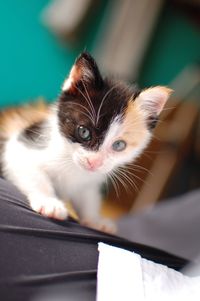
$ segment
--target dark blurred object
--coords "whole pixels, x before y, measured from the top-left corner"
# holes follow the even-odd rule
[[[173,0],[171,1],[176,9],[184,13],[197,28],[200,29],[200,1],[198,0]]]
[[[152,208],[148,208],[141,212],[123,217],[117,222],[118,226],[118,234],[122,237],[126,238],[132,241],[156,247],[169,252],[173,254],[177,254],[193,261],[194,262],[198,263],[198,268],[200,268],[200,235],[199,231],[200,225],[200,221],[199,217],[200,213],[200,189],[197,189],[173,198],[168,199],[164,202],[158,204]],[[190,272],[193,272],[193,277],[196,269],[192,271],[190,266]],[[200,276],[200,270],[198,271]]]
[[[187,66],[192,64],[199,60],[200,50],[200,40],[199,27],[197,27],[183,11],[182,6],[182,2],[177,2],[174,0],[165,1],[165,5],[159,19],[150,43],[140,70],[140,74],[138,80],[141,87],[152,86],[150,85],[161,84],[170,85],[171,81]],[[198,6],[195,11],[199,11]]]

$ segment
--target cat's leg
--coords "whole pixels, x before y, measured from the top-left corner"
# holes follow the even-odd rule
[[[27,197],[29,201],[31,208],[42,215],[52,218],[62,220],[67,218],[68,214],[67,210],[63,202],[56,197],[54,189],[52,184],[47,174],[41,170],[37,170],[37,169],[27,172],[21,168],[20,173],[15,173],[9,172],[9,176],[8,176],[11,180]]]
[[[85,187],[81,192],[73,197],[73,203],[78,214],[80,218],[80,223],[86,226],[109,233],[116,233],[116,227],[115,222],[109,219],[101,217],[101,212],[102,196],[99,190],[99,186],[98,188],[92,187]]]

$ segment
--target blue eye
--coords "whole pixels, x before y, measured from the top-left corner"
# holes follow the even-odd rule
[[[82,140],[87,141],[91,140],[91,131],[86,127],[82,126],[78,126],[77,131],[78,138],[80,138]]]
[[[123,151],[126,147],[127,144],[126,143],[124,140],[119,140],[115,141],[112,145],[112,148],[113,150],[118,152]]]

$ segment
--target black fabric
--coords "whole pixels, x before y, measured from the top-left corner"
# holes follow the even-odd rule
[[[7,301],[7,300],[24,301],[32,300],[36,301],[49,300],[72,300],[74,301],[95,300],[96,294],[96,279],[98,256],[97,245],[100,241],[129,250],[133,250],[146,258],[179,270],[187,264],[186,260],[174,256],[159,250],[142,245],[130,242],[124,239],[99,232],[82,226],[70,219],[62,222],[43,217],[31,210],[26,199],[13,185],[0,178],[0,300]]]

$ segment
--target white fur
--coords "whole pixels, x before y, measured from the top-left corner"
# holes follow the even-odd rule
[[[82,221],[90,221],[94,224],[100,222],[99,210],[101,200],[100,189],[101,184],[105,181],[107,174],[120,165],[131,161],[139,154],[148,141],[144,141],[138,149],[133,150],[127,154],[113,152],[112,147],[112,143],[121,135],[120,130],[121,126],[119,120],[114,120],[109,129],[103,144],[98,152],[84,150],[78,143],[72,143],[62,136],[59,131],[56,113],[54,111],[49,119],[50,140],[46,149],[37,149],[29,148],[17,139],[18,134],[13,135],[6,144],[3,158],[4,164],[4,174],[6,178],[10,180],[26,195],[30,202],[31,207],[36,211],[46,216],[64,220],[68,214],[67,210],[63,202],[70,199],[74,206]],[[101,159],[102,163],[95,171],[88,170],[87,159],[91,160],[95,158]]]
[[[67,211],[62,201],[69,199],[73,202],[82,219],[92,218],[97,219],[98,211],[100,204],[100,195],[99,188],[104,179],[104,175],[97,173],[93,173],[82,168],[75,163],[72,159],[76,151],[77,145],[73,145],[61,136],[58,130],[56,117],[55,116],[50,120],[51,128],[51,139],[48,148],[44,150],[31,149],[26,146],[17,139],[17,134],[13,135],[6,144],[3,158],[4,164],[4,173],[5,177],[13,182],[28,198],[33,209],[47,216],[51,216],[59,219],[63,219],[67,217]]]
[[[62,88],[62,91],[66,91],[70,89],[73,83],[72,79],[70,77],[68,78],[64,81]]]

